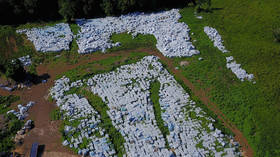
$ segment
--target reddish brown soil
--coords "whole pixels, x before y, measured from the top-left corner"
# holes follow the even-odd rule
[[[22,146],[17,147],[16,151],[20,152],[22,154],[28,154],[30,150],[31,146],[33,142],[38,142],[46,147],[43,148],[45,152],[42,156],[74,156],[74,153],[62,146],[61,141],[61,136],[58,130],[59,126],[59,121],[54,122],[50,120],[50,116],[49,115],[52,110],[56,108],[55,103],[47,101],[47,96],[49,92],[49,89],[53,86],[55,77],[56,76],[61,73],[74,68],[80,65],[95,61],[104,59],[108,57],[114,56],[125,55],[129,51],[120,51],[112,53],[104,54],[100,54],[84,55],[79,58],[79,63],[72,65],[63,64],[55,65],[55,67],[50,68],[46,65],[42,65],[38,66],[37,70],[39,75],[46,73],[50,75],[50,78],[46,84],[40,84],[32,86],[30,89],[26,89],[19,91],[15,91],[10,93],[2,90],[0,90],[0,95],[8,95],[12,94],[21,96],[22,102],[25,103],[29,101],[35,101],[36,103],[29,112],[30,114],[30,118],[35,122],[35,128],[30,131],[25,138]],[[132,52],[146,52],[152,55],[156,55],[167,64],[168,68],[188,86],[196,96],[198,96],[207,107],[214,112],[223,123],[227,127],[235,134],[235,138],[241,145],[241,149],[245,152],[246,156],[251,157],[253,156],[253,152],[246,139],[238,129],[237,127],[230,122],[222,112],[218,109],[217,105],[210,101],[210,99],[205,91],[198,89],[186,78],[182,74],[181,70],[176,70],[171,59],[165,57],[160,53],[156,50],[150,49],[137,49]]]
[[[18,52],[18,48],[17,47],[15,38],[12,36],[6,38],[6,42],[7,50],[2,52],[2,55],[4,55],[0,57],[4,57],[6,58],[12,54],[10,53]]]
[[[245,138],[240,130],[226,118],[226,117],[219,109],[216,104],[215,104],[211,101],[209,96],[207,96],[207,94],[205,90],[198,89],[183,75],[181,70],[176,70],[173,64],[172,60],[163,56],[161,53],[155,52],[150,53],[156,55],[162,60],[166,62],[169,68],[172,72],[174,74],[178,77],[191,89],[195,96],[197,96],[210,110],[216,114],[219,119],[223,122],[223,124],[233,132],[235,136],[235,140],[239,142],[241,146],[241,150],[243,151],[244,156],[251,157],[253,157],[253,150],[248,143],[247,139]]]
[[[14,37],[10,37],[9,40],[9,41],[11,45],[11,47],[12,47],[14,52],[18,52],[18,47],[17,49],[16,41]]]

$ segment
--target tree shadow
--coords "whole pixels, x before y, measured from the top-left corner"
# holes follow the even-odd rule
[[[210,9],[214,11],[219,10],[224,10],[224,8],[212,8]]]
[[[216,11],[225,10],[222,8],[209,8],[211,9],[200,8],[199,11],[200,12],[212,13]]]
[[[27,82],[30,84],[36,85],[38,84],[47,82],[47,81],[50,77],[50,75],[46,73],[42,74],[43,75],[39,75],[28,73],[27,72],[26,81]]]

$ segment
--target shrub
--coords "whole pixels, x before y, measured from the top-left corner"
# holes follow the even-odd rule
[[[196,12],[198,12],[198,13],[202,11],[209,12],[211,11],[211,0],[198,0],[197,4],[195,10],[196,8]]]
[[[16,116],[10,113],[11,114],[6,115],[5,113],[5,120],[6,120],[4,125],[6,125],[8,126],[2,129],[1,128],[0,135],[0,152],[4,152],[7,153],[11,151],[15,146],[14,144],[13,138],[15,135],[17,131],[21,129],[23,125],[23,121],[18,120]]]
[[[5,65],[5,70],[6,68],[5,74],[8,78],[12,78],[14,80],[18,82],[23,81],[23,79],[25,79],[26,72],[23,66],[19,60],[17,59],[13,60],[12,60]]]
[[[273,33],[274,37],[277,42],[280,42],[280,26],[279,28],[275,28],[273,31]]]
[[[20,97],[11,95],[7,96],[1,96],[0,94],[0,114],[4,114],[5,113],[9,110],[9,106],[14,102],[18,101],[20,99],[18,98]]]

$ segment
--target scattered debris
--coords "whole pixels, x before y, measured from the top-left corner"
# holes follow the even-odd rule
[[[230,68],[232,72],[242,81],[244,81],[246,78],[248,81],[252,81],[254,77],[254,75],[252,74],[248,74],[245,70],[241,68],[241,64],[237,64],[234,60],[233,56],[229,56],[231,57],[226,57],[227,63],[226,65],[229,70]],[[214,46],[218,48],[218,49],[224,53],[228,52],[225,48],[222,43],[223,42],[221,37],[215,28],[210,27],[206,26],[205,28],[204,26],[204,31],[209,37],[213,42],[214,40]],[[253,83],[255,84],[256,82],[254,81]]]
[[[47,80],[42,80],[42,83],[47,83]]]
[[[10,92],[11,92],[18,87],[14,86],[15,87],[10,87],[2,85],[0,88],[4,90],[6,90]]]
[[[232,69],[231,70],[238,78],[239,79],[242,81],[244,81],[246,78],[248,81],[252,81],[254,79],[254,75],[252,74],[248,74],[245,70],[241,68],[241,65],[236,63],[236,60],[235,62],[233,56],[229,56],[231,57],[226,57],[227,63],[226,65],[228,69]]]
[[[24,125],[21,129],[22,130],[17,131],[17,133],[14,138],[15,143],[20,145],[21,144],[23,143],[23,140],[26,135],[26,133],[32,129],[33,127],[33,121],[31,120],[27,120]]]
[[[205,28],[204,26],[204,31],[213,42],[214,40],[214,46],[218,48],[218,49],[224,53],[228,52],[228,50],[226,50],[223,44],[223,41],[217,30],[214,28],[206,26]]]
[[[196,16],[197,19],[203,19],[203,17],[201,16]]]
[[[28,54],[27,56],[25,56],[18,58],[24,67],[25,66],[30,66],[32,63],[31,58]]]
[[[198,16],[196,11],[194,14],[194,16],[198,19],[203,19],[203,17],[199,15]]]
[[[180,66],[188,66],[190,63],[187,61],[181,61],[180,64]]]
[[[19,120],[23,120],[28,116],[27,111],[36,103],[32,101],[31,101],[25,106],[24,106],[21,104],[18,105],[18,110],[19,110],[18,112],[14,110],[11,110],[6,113],[9,114],[11,113],[15,115]]]
[[[25,124],[24,125],[23,130],[28,130],[28,131],[33,127],[32,124],[33,126],[33,121],[31,120],[27,120]]]

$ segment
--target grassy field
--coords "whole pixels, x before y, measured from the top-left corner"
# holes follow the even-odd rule
[[[138,48],[156,48],[156,42],[157,42],[154,36],[152,35],[146,35],[138,34],[134,39],[131,34],[123,33],[121,34],[114,34],[111,36],[111,40],[115,43],[116,42],[120,42],[121,44],[121,46],[119,47],[114,47],[108,51],[111,52],[112,52],[120,50],[128,50]]]
[[[56,77],[59,78],[65,75],[67,77],[72,81],[83,79],[87,79],[91,77],[96,74],[108,72],[115,70],[118,67],[122,65],[135,63],[148,54],[141,52],[132,52],[124,55],[114,56],[109,57],[105,59],[98,61],[91,62],[87,64],[83,64],[58,76]],[[120,134],[112,124],[111,120],[107,113],[108,108],[106,104],[102,100],[101,98],[93,94],[85,89],[79,88],[71,88],[69,91],[65,92],[65,95],[76,93],[85,96],[94,109],[100,114],[102,123],[100,125],[101,128],[105,129],[105,132],[109,135],[111,143],[113,144],[118,156],[122,156],[125,154],[124,145],[123,145],[125,141],[121,134]],[[59,117],[59,112],[54,110],[51,114],[51,118],[56,121]],[[77,148],[73,150],[77,153]],[[63,122],[67,124],[67,120]],[[63,129],[61,129],[61,130],[63,134]],[[63,139],[67,138],[63,136]],[[61,128],[63,128],[63,124],[62,126]]]
[[[187,58],[174,58],[172,59],[179,68],[183,71],[183,75],[199,88],[207,90],[210,97],[226,115],[244,134],[255,151],[255,156],[280,156],[280,78],[280,43],[275,41],[273,34],[273,29],[280,26],[280,3],[275,0],[260,1],[262,0],[250,1],[238,0],[234,1],[226,0],[222,1],[212,0],[213,13],[201,13],[204,19],[200,20],[194,17],[194,8],[185,8],[180,11],[183,17],[181,21],[186,22],[194,34],[191,36],[194,44],[202,54]],[[54,53],[46,54],[36,53],[33,46],[21,35],[15,34],[15,27],[5,26],[0,26],[0,63],[7,59],[18,57],[29,54],[33,56],[34,64],[30,69],[36,73],[35,67],[42,62],[49,64],[57,64],[64,62],[71,64],[78,62],[79,58],[77,51],[78,47],[75,41],[71,44],[71,50],[61,52],[60,54]],[[86,65],[82,65],[63,74],[74,80],[91,77],[94,74],[113,70],[118,66],[135,62],[148,54],[136,53],[132,53],[127,56],[112,57],[102,61],[90,63]],[[137,48],[150,48],[155,49],[156,39],[150,35],[139,35],[133,39],[131,35],[124,33],[122,34],[114,34],[111,38],[113,42],[122,42],[121,47],[116,47],[107,51],[111,53],[118,50],[131,50]],[[256,84],[246,81],[241,83],[231,71],[226,68],[226,61],[224,57],[232,55],[239,64],[249,73],[254,73]],[[224,44],[230,53],[224,54],[215,48],[203,30],[203,26],[211,26],[217,29],[224,40]],[[20,26],[17,28],[29,28],[35,26],[41,26],[41,24],[29,24],[24,26]],[[181,61],[188,61],[190,64],[184,67],[179,66]],[[76,34],[79,30],[75,25],[71,25],[72,31]],[[199,61],[197,57],[203,57],[204,61]]]
[[[74,81],[82,79],[87,79],[93,76],[93,75],[111,71],[122,65],[134,63],[138,61],[143,58],[143,57],[148,55],[148,54],[141,52],[132,52],[125,55],[113,56],[99,61],[95,61],[90,63],[81,65],[75,68],[68,71],[57,76],[57,78],[61,78],[63,76],[69,77],[71,81]]]
[[[33,48],[33,45],[32,45],[23,38],[22,35],[16,33],[16,29],[14,27],[8,26],[1,26],[0,24],[0,57],[0,64],[2,64],[7,60],[14,58],[23,57],[21,56],[27,55],[31,55],[36,52],[35,51]]]
[[[106,130],[104,131],[108,134],[116,152],[118,157],[120,157],[124,156],[125,152],[124,146],[125,140],[121,134],[113,125],[111,119],[107,113],[107,110],[109,110],[108,106],[105,104],[99,96],[95,95],[91,92],[86,90],[83,90],[82,93],[88,100],[89,102],[95,110],[99,113],[101,120],[100,127]]]
[[[163,135],[163,136],[165,140],[165,144],[166,148],[170,148],[168,142],[167,137],[170,133],[167,126],[164,125],[164,122],[161,116],[161,108],[159,102],[159,94],[160,86],[160,82],[156,80],[157,81],[152,82],[150,87],[150,91],[151,95],[150,97],[152,101],[153,105],[154,113],[156,122],[158,127]]]
[[[249,141],[255,152],[255,156],[280,156],[280,116],[279,112],[280,100],[280,81],[279,77],[280,73],[280,44],[275,41],[273,37],[272,30],[273,26],[279,24],[279,19],[280,9],[280,3],[275,1],[240,1],[231,1],[229,0],[223,1],[213,0],[213,13],[201,13],[203,19],[201,20],[194,18],[194,8],[186,8],[181,10],[182,17],[181,21],[186,22],[189,26],[194,35],[192,35],[192,40],[196,40],[195,45],[202,54],[191,58],[173,59],[179,67],[179,62],[185,60],[191,64],[186,67],[180,67],[183,71],[183,74],[194,83],[197,87],[209,90],[209,94],[212,99],[234,124],[242,131]],[[241,63],[242,67],[255,75],[256,84],[255,85],[250,82],[240,82],[230,70],[226,69],[226,62],[225,57],[232,54],[238,63]],[[229,54],[223,54],[217,48],[213,47],[213,43],[209,40],[203,29],[204,26],[211,26],[217,29],[225,41],[224,44],[230,52]],[[198,61],[198,57],[203,57],[204,61]]]

